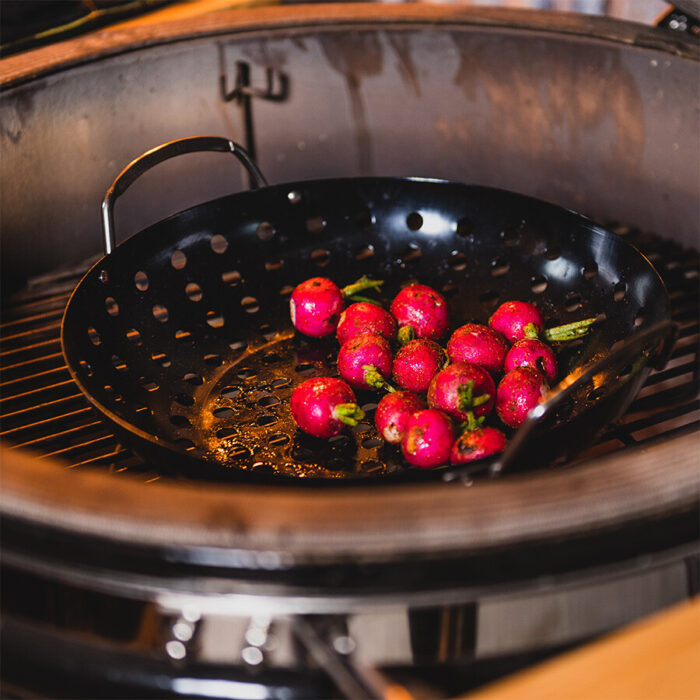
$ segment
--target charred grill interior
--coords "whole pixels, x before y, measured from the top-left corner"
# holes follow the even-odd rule
[[[698,390],[699,304],[697,114],[693,98],[700,54],[693,39],[663,29],[574,15],[434,6],[333,5],[217,13],[182,23],[99,33],[3,60],[2,135],[3,276],[0,417],[3,442],[2,547],[3,558],[2,681],[5,695],[30,696],[383,697],[388,683],[402,684],[417,697],[438,697],[467,690],[698,593]],[[136,155],[162,142],[196,134],[220,134],[245,144],[272,183],[345,176],[427,176],[509,189],[557,203],[595,219],[638,248],[653,264],[667,286],[680,337],[665,369],[652,372],[625,416],[579,455],[546,468],[498,478],[337,489],[210,483],[169,476],[169,465],[135,457],[108,429],[72,380],[61,351],[61,322],[70,294],[99,255],[100,201],[117,172]],[[171,213],[246,188],[246,179],[218,158],[197,155],[148,175],[121,199],[116,213],[120,240]],[[272,259],[267,273],[279,287],[300,281]],[[311,264],[323,271],[334,248],[320,243]],[[229,284],[240,285],[247,274],[232,264]],[[418,251],[404,260],[408,272],[422,260]],[[449,274],[459,276],[463,261],[456,257]],[[624,305],[625,285],[610,291]],[[487,314],[493,297],[480,300]]]

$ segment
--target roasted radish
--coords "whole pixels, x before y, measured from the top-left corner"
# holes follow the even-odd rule
[[[415,413],[426,408],[425,402],[416,394],[409,391],[396,391],[386,395],[379,401],[375,414],[375,425],[380,434],[385,441],[392,444],[399,444],[405,433],[409,418]]]
[[[415,339],[402,346],[395,355],[393,364],[392,377],[395,383],[404,389],[416,392],[426,392],[435,374],[445,366],[447,358],[443,349],[434,341],[423,339]]]
[[[339,434],[346,425],[354,426],[364,418],[364,413],[357,403],[352,389],[342,380],[335,378],[312,378],[305,381],[293,391],[290,402],[290,408],[294,420],[300,429],[316,437],[327,438]]]
[[[436,340],[443,336],[448,326],[448,313],[446,301],[442,295],[430,287],[420,284],[412,284],[400,291],[391,304],[390,311],[397,321],[399,326],[399,342],[404,343],[415,338],[422,338],[432,340]]]
[[[455,434],[452,422],[446,414],[436,409],[426,409],[415,413],[408,420],[405,433],[401,443],[403,455],[410,464],[423,468],[431,468],[449,463],[450,453],[455,440]]]

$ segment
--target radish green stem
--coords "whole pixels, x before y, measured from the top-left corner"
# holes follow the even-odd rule
[[[398,340],[401,345],[405,345],[406,344],[415,338],[415,329],[411,326],[402,326],[398,331]]]
[[[457,390],[458,396],[458,409],[461,411],[467,411],[480,405],[487,403],[491,398],[490,394],[483,394],[474,398],[473,393],[474,383],[472,379],[467,382],[459,386]]]
[[[366,276],[363,276],[355,282],[341,289],[341,292],[344,297],[351,297],[358,293],[368,289],[377,289],[381,287],[383,283],[383,280],[373,280]]]
[[[364,380],[369,386],[375,389],[383,389],[392,394],[395,390],[384,378],[374,365],[363,365],[362,368],[364,371]]]
[[[382,306],[381,302],[375,299],[374,299],[360,295],[354,295],[350,298],[352,302],[364,302],[372,304],[381,308]]]
[[[594,318],[588,318],[583,320],[578,321],[548,329],[544,331],[545,339],[551,342],[563,342],[575,339],[581,337],[587,333],[591,325],[597,320]]]
[[[460,434],[473,431],[480,427],[485,421],[485,416],[478,417],[477,419],[472,411],[467,411],[467,420],[459,424],[459,430]]]
[[[333,414],[336,419],[345,424],[350,426],[354,426],[365,417],[365,413],[356,403],[343,403],[335,406]]]
[[[526,338],[533,339],[537,339],[539,334],[538,333],[537,326],[532,322],[525,325],[523,329],[525,339]]]

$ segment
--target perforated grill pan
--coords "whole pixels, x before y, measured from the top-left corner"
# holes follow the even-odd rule
[[[356,178],[309,181],[269,186],[238,144],[215,137],[196,137],[159,146],[130,164],[115,181],[103,204],[106,255],[83,278],[68,303],[62,325],[63,352],[74,380],[120,438],[165,474],[183,474],[194,478],[279,483],[348,483],[372,478],[385,482],[456,477],[477,470],[500,471],[535,467],[574,452],[625,411],[654,364],[663,364],[676,337],[665,287],[649,261],[623,239],[578,214],[538,200],[502,190],[426,179]],[[308,377],[335,375],[336,339],[311,339],[296,335],[289,319],[288,298],[295,285],[311,276],[327,276],[343,287],[363,275],[385,280],[381,293],[387,305],[402,286],[414,280],[438,288],[448,299],[452,329],[469,321],[485,322],[498,304],[511,298],[535,302],[551,326],[593,316],[599,319],[588,336],[559,350],[560,382],[511,439],[504,455],[468,468],[409,469],[395,448],[383,444],[372,423],[378,394],[358,392],[358,400],[367,410],[367,421],[331,440],[312,439],[296,429],[287,406],[293,388]],[[143,171],[176,154],[202,150],[228,151],[239,157],[260,187],[195,206],[146,228],[114,249],[113,206],[116,199]]]

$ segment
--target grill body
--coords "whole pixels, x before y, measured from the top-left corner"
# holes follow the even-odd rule
[[[362,6],[261,9],[206,17],[196,23],[97,35],[69,42],[52,56],[44,49],[3,61],[3,281],[14,293],[4,299],[2,351],[3,515],[3,682],[15,694],[145,696],[296,697],[377,694],[377,676],[362,672],[368,666],[433,696],[466,689],[675,602],[697,591],[697,481],[698,205],[697,122],[689,105],[688,86],[697,84],[697,48],[660,30],[570,15],[435,7]],[[480,484],[469,481],[337,493],[168,483],[153,464],[139,460],[108,431],[72,381],[60,355],[59,325],[68,296],[99,251],[99,202],[116,172],[134,155],[158,143],[195,133],[221,133],[248,144],[272,182],[351,175],[422,175],[508,188],[555,202],[610,224],[651,259],[667,285],[681,338],[665,371],[652,373],[627,415],[576,460],[547,471]],[[119,200],[119,230],[136,231],[169,213],[245,187],[242,177],[214,156],[188,156],[186,165],[174,162]],[[54,688],[39,688],[36,667],[51,671]],[[250,90],[236,93],[246,68]]]

